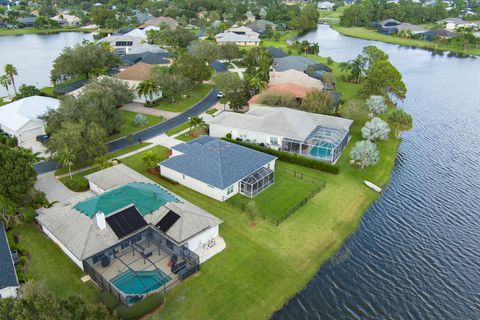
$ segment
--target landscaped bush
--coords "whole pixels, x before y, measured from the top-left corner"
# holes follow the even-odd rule
[[[99,295],[99,298],[101,302],[105,305],[110,312],[113,312],[114,309],[120,305],[120,301],[108,291],[101,291]]]
[[[83,177],[75,177],[71,179],[69,177],[68,180],[63,183],[71,190],[76,192],[80,192],[88,190],[89,188],[88,180],[87,180]]]
[[[279,160],[300,165],[302,166],[324,171],[329,173],[338,174],[340,168],[336,165],[312,159],[294,154],[265,147],[259,145],[226,138],[222,138],[226,141],[234,143],[262,152],[270,154],[274,156],[278,157]]]
[[[156,293],[150,295],[144,299],[129,307],[124,305],[120,305],[115,309],[116,313],[119,318],[124,320],[137,319],[161,306],[164,300],[164,296],[160,293]]]

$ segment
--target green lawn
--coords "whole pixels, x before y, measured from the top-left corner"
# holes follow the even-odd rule
[[[212,85],[208,84],[195,84],[190,94],[185,98],[181,96],[175,97],[176,103],[172,104],[170,98],[166,98],[161,100],[155,107],[157,109],[173,112],[183,112],[196,104],[204,98],[212,89]]]
[[[36,281],[41,282],[52,292],[61,297],[78,296],[88,302],[97,302],[99,291],[94,287],[92,283],[81,283],[80,278],[85,275],[82,270],[71,261],[56,244],[40,231],[38,225],[28,223],[24,223],[14,228],[11,232],[19,236],[19,240],[30,256],[30,261],[27,260],[27,267],[26,276]]]
[[[213,116],[218,110],[215,108],[214,108],[207,110],[206,113]]]
[[[186,142],[187,142],[196,138],[203,135],[207,135],[208,134],[208,130],[201,129],[199,128],[194,128],[185,133],[180,135],[175,138],[176,139]]]
[[[146,171],[146,167],[144,165],[142,160],[143,156],[146,152],[153,152],[158,155],[159,162],[168,158],[168,148],[159,145],[145,151],[132,155],[126,158],[122,159],[122,163],[140,172]]]
[[[109,153],[108,153],[104,156],[108,159],[113,159],[121,155],[137,150],[146,146],[150,145],[152,143],[147,143],[143,142],[142,144],[135,143],[125,148]],[[72,171],[76,171],[89,166],[92,165],[93,161],[85,161],[72,165],[71,168]],[[62,167],[57,169],[54,173],[56,176],[61,175],[68,173],[68,168],[67,168]]]
[[[287,170],[284,162],[277,161],[276,168],[275,180],[274,184],[252,199],[243,195],[238,194],[228,200],[228,203],[237,207],[242,207],[256,210],[259,218],[264,217],[276,219],[282,218],[287,212],[291,208],[297,204],[309,194],[315,190],[321,181],[321,177],[316,171],[314,176],[305,176],[303,179],[295,177],[292,172]],[[317,179],[315,182],[313,178]]]
[[[72,178],[68,175],[59,179],[59,181],[67,185],[65,186],[69,187],[67,183],[73,180],[79,183],[83,183],[87,185],[87,189],[88,191],[88,181],[85,177],[85,176],[98,171],[100,170],[100,166],[96,166],[92,168],[87,170],[85,170],[80,172],[72,175]],[[77,190],[72,190],[75,191]]]
[[[137,126],[133,124],[133,120],[136,114],[135,112],[125,111],[120,111],[125,121],[121,128],[121,132],[117,134],[112,135],[108,137],[108,141],[112,141],[123,137],[137,132],[160,123],[164,120],[163,117],[159,117],[150,115],[145,115],[147,118],[147,124],[144,126]]]
[[[395,36],[386,35],[378,33],[376,30],[369,29],[362,27],[344,27],[333,25],[332,27],[343,35],[360,38],[379,41],[413,47],[412,46],[429,49],[435,50],[450,51],[467,54],[480,55],[480,46],[473,47],[466,49],[462,46],[460,46],[449,44],[440,44],[432,41],[428,41],[412,39],[406,39]]]
[[[170,136],[174,135],[180,132],[189,128],[189,122],[186,122],[170,130],[166,131],[166,133],[169,137]]]

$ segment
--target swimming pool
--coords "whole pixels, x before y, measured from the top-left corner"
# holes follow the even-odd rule
[[[332,143],[326,142],[318,142],[317,144],[310,149],[310,155],[314,157],[321,158],[326,158],[330,157],[333,147],[334,147]]]
[[[114,277],[110,282],[116,287],[123,292],[127,294],[144,294],[159,288],[166,283],[172,279],[160,270],[156,271],[141,271],[133,272],[132,270],[128,270]]]

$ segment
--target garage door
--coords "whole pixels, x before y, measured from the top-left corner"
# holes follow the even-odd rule
[[[35,139],[35,137],[44,133],[43,127],[36,127],[38,128],[33,128],[25,130],[20,133],[18,137],[20,141],[24,141],[28,140]]]

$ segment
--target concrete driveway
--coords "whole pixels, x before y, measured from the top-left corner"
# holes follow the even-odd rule
[[[74,192],[69,189],[55,177],[53,172],[49,172],[44,174],[38,175],[36,184],[35,185],[36,189],[44,192],[49,202],[58,201],[62,203],[67,203],[72,199],[80,195],[94,195],[91,191],[82,192],[80,193]]]
[[[19,146],[24,147],[22,148],[32,149],[32,150],[34,153],[39,152],[44,158],[46,155],[46,149],[44,145],[34,139],[30,139],[25,141],[19,142]]]

